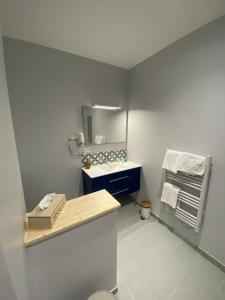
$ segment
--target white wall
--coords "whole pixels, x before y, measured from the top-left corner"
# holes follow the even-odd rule
[[[82,193],[81,160],[73,160],[69,155],[66,144],[68,137],[76,134],[83,129],[82,118],[82,106],[96,104],[108,105],[112,104],[124,106],[127,99],[127,71],[123,69],[97,62],[71,54],[45,47],[13,39],[4,38],[6,72],[16,140],[27,209],[32,210],[46,193],[52,192],[65,193],[69,199]]]
[[[185,229],[179,228],[194,242],[225,265],[225,241],[223,229],[225,228],[225,203],[224,199],[225,189],[224,181],[225,173],[225,147],[224,136],[225,120],[224,116],[225,74],[225,42],[224,38],[225,18],[223,17],[186,37],[153,56],[130,71],[129,149],[129,159],[142,163],[144,167],[141,197],[150,199],[153,204],[153,212],[159,214],[159,190],[161,175],[161,167],[166,148],[170,148],[200,154],[213,154],[213,168],[202,235],[195,237]],[[55,50],[15,40],[7,39],[5,43],[11,102],[14,113],[14,124],[16,132],[27,202],[31,201],[31,209],[44,193],[51,191],[61,192],[68,191],[69,196],[75,195],[79,192],[80,180],[80,162],[70,160],[65,145],[66,138],[74,131],[78,131],[82,128],[81,105],[116,103],[123,104],[126,97],[126,83],[127,73],[123,70],[77,57]],[[0,222],[8,222],[9,209],[15,209],[15,220],[21,224],[22,212],[21,204],[23,200],[21,183],[18,183],[19,172],[12,129],[11,119],[5,114],[0,119],[9,125],[2,124],[1,130],[6,130],[3,134],[1,151],[11,157],[3,161],[4,167],[10,170],[2,175],[5,180],[4,193],[13,193],[14,197],[3,197],[7,201],[5,217]],[[22,224],[15,227],[15,236],[20,238],[16,245],[21,245]],[[12,208],[7,204],[16,197],[18,201]],[[9,113],[8,101],[0,104]],[[11,174],[10,166],[15,167],[16,160],[16,173]],[[7,132],[7,126],[11,129],[11,137]],[[23,258],[23,253],[20,247],[18,252]],[[14,179],[18,184],[12,184]],[[24,268],[20,261],[20,268]],[[1,95],[4,100],[5,94]]]
[[[62,262],[63,255],[61,247],[54,247],[58,243],[63,243],[63,237],[59,236],[54,239],[45,242],[28,249],[24,247],[24,227],[25,205],[14,134],[5,75],[2,41],[0,32],[0,135],[1,139],[0,156],[0,179],[1,177],[0,186],[1,195],[0,210],[0,300],[38,300],[56,299],[56,297],[63,300],[63,296],[68,297],[65,299],[86,299],[86,296],[98,289],[111,289],[115,287],[116,283],[116,212],[98,219],[86,225],[89,229],[85,228],[85,225],[64,234],[64,238],[68,239],[66,244],[73,242],[70,246],[65,246],[64,259],[68,266],[68,270]],[[56,264],[51,254],[57,248],[55,255],[61,257],[56,261],[62,265]],[[93,250],[97,253],[92,253],[94,257],[98,257],[94,264],[89,252]],[[50,272],[51,277],[50,284],[54,285],[49,289],[47,272]],[[52,259],[51,261],[46,253],[48,247],[52,247],[50,255]],[[58,280],[60,282],[57,295],[54,286]],[[90,262],[85,265],[85,255],[89,256]],[[78,242],[78,247],[73,249],[76,239]],[[80,255],[80,260],[75,261],[77,254]],[[71,256],[75,256],[72,260],[75,263],[71,265]],[[59,270],[66,276],[60,277]],[[55,273],[54,273],[55,267],[60,269]],[[74,276],[69,276],[71,269]],[[84,269],[80,272],[80,264]],[[103,260],[103,267],[99,265]],[[71,239],[71,234],[76,236]],[[104,244],[108,244],[105,249]],[[104,255],[106,250],[108,255]],[[75,268],[78,263],[79,267]]]
[[[224,113],[225,109],[225,16],[184,38],[150,58],[131,70],[130,79],[128,146],[129,159],[143,164],[142,198],[146,198],[152,201],[154,214],[159,214],[160,203],[159,198],[161,175],[161,168],[166,148],[195,153],[202,155],[212,154],[213,160],[213,167],[202,234],[198,236],[192,234],[190,230],[183,227],[177,228],[180,233],[185,235],[191,241],[200,245],[200,247],[225,265],[225,237],[224,233],[225,223],[225,186],[224,182],[225,174],[225,139],[224,135],[225,121]]]
[[[117,285],[117,233],[116,226],[117,212],[113,212],[89,222],[46,241],[34,245],[27,248],[27,253],[31,276],[32,283],[36,292],[38,300],[86,300],[92,294],[98,290],[113,290]]]
[[[1,139],[0,154],[0,179],[1,202],[0,211],[0,300],[28,300],[30,299],[28,290],[26,268],[26,257],[25,257],[23,241],[24,235],[24,227],[23,223],[24,217],[25,205],[21,180],[18,160],[13,127],[7,89],[4,66],[2,40],[0,31],[0,135]]]

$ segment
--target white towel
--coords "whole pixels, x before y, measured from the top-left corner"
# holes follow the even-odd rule
[[[55,193],[51,193],[51,194],[44,195],[46,196],[39,202],[38,207],[42,210],[43,210],[47,209],[54,199],[55,195]]]
[[[102,144],[103,142],[103,136],[99,135],[96,135],[95,138],[95,144]]]
[[[174,209],[176,208],[177,204],[178,197],[180,190],[180,188],[169,183],[165,182],[163,188],[162,194],[161,201],[169,205]]]
[[[178,171],[185,172],[194,175],[198,175],[202,176],[204,174],[205,170],[205,162],[206,158],[202,156],[196,155],[189,153],[183,152],[179,161],[178,160],[177,169]]]
[[[177,173],[177,166],[179,161],[182,154],[182,152],[172,150],[168,149],[166,152],[162,167],[163,168],[171,171],[175,173]]]

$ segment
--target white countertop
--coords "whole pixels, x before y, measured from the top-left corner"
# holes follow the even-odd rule
[[[91,166],[91,168],[89,169],[82,168],[82,169],[90,178],[94,178],[111,174],[119,172],[141,167],[141,165],[130,161],[126,161],[128,162],[114,162],[106,164]]]

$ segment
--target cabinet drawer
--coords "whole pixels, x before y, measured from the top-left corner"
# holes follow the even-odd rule
[[[140,188],[140,168],[134,168],[136,169],[127,170],[107,175],[99,177],[92,179],[92,191],[97,191],[102,189],[106,189],[111,195],[115,196],[119,196],[125,194],[131,193],[139,190]]]
[[[122,192],[129,192],[130,186],[130,176],[128,175],[122,174],[118,177],[113,179],[109,179],[107,183],[107,184],[109,191],[112,195],[116,195]]]

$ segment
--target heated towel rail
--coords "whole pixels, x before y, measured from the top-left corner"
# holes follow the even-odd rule
[[[199,233],[200,228],[203,217],[205,204],[211,169],[211,156],[206,156],[205,167],[205,172],[203,176],[186,174],[182,172],[174,173],[168,170],[164,170],[164,182],[168,182],[177,186],[181,188],[178,198],[178,204],[176,208],[172,209],[167,203],[161,202],[162,208],[169,212],[173,214],[183,222],[194,228],[195,232]]]

